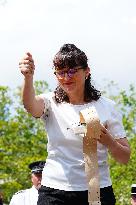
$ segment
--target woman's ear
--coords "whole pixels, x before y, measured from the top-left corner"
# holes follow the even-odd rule
[[[86,79],[87,79],[90,73],[90,68],[88,66],[87,69],[85,71]]]

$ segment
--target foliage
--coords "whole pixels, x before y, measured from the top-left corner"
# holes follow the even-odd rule
[[[116,162],[110,157],[109,161],[111,169],[111,177],[113,182],[113,186],[115,193],[117,201],[116,205],[129,205],[130,203],[130,199],[131,187],[132,183],[136,183],[136,174],[135,169],[136,159],[135,155],[136,151],[136,91],[134,86],[132,85],[131,84],[128,91],[123,90],[119,92],[116,96],[110,96],[110,98],[114,99],[119,106],[122,112],[124,128],[125,128],[126,134],[128,138],[131,149],[131,157],[129,163],[126,165],[122,165]]]
[[[135,137],[136,135],[136,91],[134,86],[132,85],[131,84],[128,92],[128,95],[126,91],[124,91],[124,90],[120,92],[120,94],[118,98],[118,103],[124,106],[121,107],[121,108],[123,115],[123,122],[127,135],[127,136],[131,137]]]
[[[110,158],[111,174],[112,181],[113,183],[113,187],[115,194],[117,202],[116,205],[128,205],[130,204],[131,190],[131,185],[134,183],[136,183],[136,173],[135,169],[136,159],[135,155],[136,151],[136,135],[135,137],[130,139],[129,142],[131,149],[131,157],[129,163],[126,165],[120,165],[119,163],[115,162],[113,158]]]
[[[11,99],[9,95],[9,89],[8,87],[0,86],[0,120],[4,120],[7,121],[10,114],[10,106],[12,103]]]
[[[20,99],[21,93],[19,87],[15,92],[15,98],[8,95],[8,88],[4,87],[0,87],[0,111],[1,115],[0,122],[0,143],[1,147],[0,158],[1,162],[0,169],[1,170],[0,177],[1,183],[1,188],[4,193],[4,199],[5,203],[8,203],[12,195],[17,191],[21,189],[25,189],[30,186],[31,181],[29,175],[28,164],[36,160],[45,160],[47,154],[46,150],[46,146],[47,140],[45,130],[42,121],[34,118],[25,111]],[[40,94],[40,89],[47,91],[48,87],[45,82],[40,81],[35,83],[37,93]],[[9,111],[14,104],[14,116]],[[11,98],[15,99],[12,103]]]
[[[4,203],[8,204],[10,200],[12,195],[17,191],[21,189],[25,189],[30,186],[30,176],[28,166],[29,163],[35,160],[44,160],[47,154],[46,149],[46,145],[47,141],[46,134],[43,124],[40,119],[36,119],[29,115],[24,109],[21,99],[21,90],[19,86],[13,93],[8,87],[0,86],[0,162],[0,180],[1,188],[4,194]],[[129,141],[131,148],[131,157],[130,162],[126,165],[121,165],[116,162],[113,158],[109,157],[109,161],[111,168],[111,177],[113,182],[113,186],[115,193],[117,201],[116,205],[130,205],[130,192],[131,184],[136,182],[135,166],[136,162],[135,154],[136,152],[136,92],[134,86],[130,85],[128,92],[119,90],[113,82],[110,82],[107,86],[105,95],[115,100],[119,106],[122,112],[124,125]],[[36,94],[48,91],[48,86],[46,82],[40,81],[35,82]]]

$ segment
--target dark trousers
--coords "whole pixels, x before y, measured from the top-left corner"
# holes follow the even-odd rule
[[[51,188],[42,186],[39,190],[39,196],[38,200],[37,205],[77,205],[75,204],[82,205],[89,205],[88,200],[88,191],[65,191]],[[100,195],[101,205],[115,205],[115,201],[116,202],[112,187],[113,186],[108,186],[110,187],[101,188],[100,191]]]

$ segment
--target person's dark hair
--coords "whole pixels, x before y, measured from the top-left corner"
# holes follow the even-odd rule
[[[53,62],[53,66],[54,66],[56,70],[60,70],[64,68],[71,68],[79,66],[84,68],[82,69],[87,69],[88,65],[88,60],[86,54],[78,48],[73,44],[64,44],[60,49],[58,53],[55,56]],[[93,100],[97,101],[100,97],[101,95],[100,91],[99,91],[96,89],[94,87],[91,83],[91,76],[90,73],[88,77],[85,81],[85,87],[84,98],[85,102],[90,102]],[[57,86],[54,92],[55,94],[55,98],[58,103],[60,103],[64,101],[69,102],[69,99],[67,95],[63,89],[59,86]]]

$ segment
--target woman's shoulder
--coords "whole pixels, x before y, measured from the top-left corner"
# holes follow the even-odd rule
[[[114,106],[116,104],[114,100],[111,99],[104,96],[101,96],[98,100],[97,102],[100,103],[106,104],[110,106]]]
[[[96,102],[96,106],[97,104],[99,108],[100,106],[102,110],[103,108],[109,110],[111,110],[115,109],[116,105],[117,106],[115,101],[111,99],[104,96],[101,96]]]

